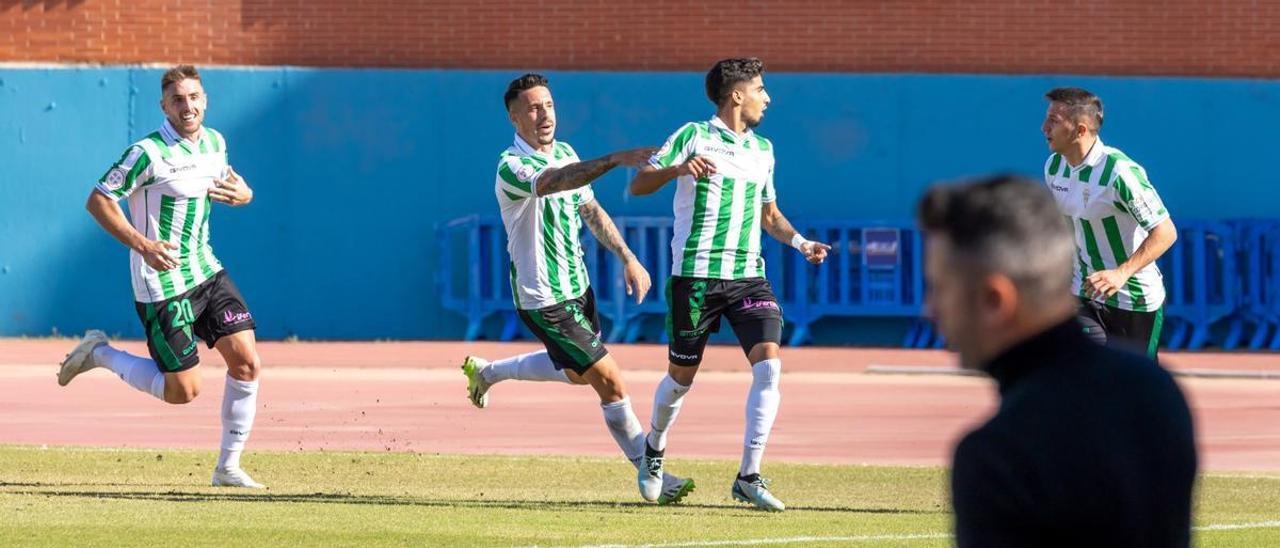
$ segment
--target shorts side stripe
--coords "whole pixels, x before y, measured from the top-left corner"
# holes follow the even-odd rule
[[[546,321],[539,311],[532,310],[527,312],[532,321],[536,324],[564,351],[571,356],[578,365],[583,366],[590,365],[593,361],[589,353],[586,352],[580,347],[570,338],[565,335],[557,326]]]
[[[160,359],[163,372],[172,372],[182,369],[181,362],[171,348],[160,326],[160,318],[154,304],[146,303],[146,312],[148,331],[152,346],[156,348],[156,354]]]
[[[1147,352],[1147,356],[1154,359],[1156,355],[1158,348],[1164,320],[1164,307],[1162,306],[1155,311],[1155,317],[1151,336],[1148,343]]]

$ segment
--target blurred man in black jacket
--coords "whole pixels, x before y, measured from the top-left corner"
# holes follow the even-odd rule
[[[958,546],[1091,546],[1162,547],[1189,546],[1191,499],[1197,461],[1191,419],[1185,399],[1169,374],[1145,357],[1099,346],[1088,339],[1075,319],[1077,302],[1069,290],[1075,248],[1069,229],[1044,185],[1016,177],[999,177],[967,184],[935,187],[920,201],[918,215],[927,236],[928,311],[966,368],[983,370],[997,381],[1001,402],[995,417],[963,438],[956,448],[951,482]]]

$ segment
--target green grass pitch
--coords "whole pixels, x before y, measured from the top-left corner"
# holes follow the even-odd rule
[[[213,453],[200,451],[0,446],[0,545],[160,545],[223,546],[253,542],[257,546],[330,545],[668,545],[715,546],[740,544],[801,546],[950,546],[945,470],[934,468],[815,465],[768,462],[766,474],[774,479],[774,491],[790,508],[783,514],[766,514],[732,501],[728,490],[737,465],[727,461],[668,460],[670,472],[694,477],[699,487],[681,505],[663,507],[639,501],[632,468],[620,459],[569,457],[458,456],[397,453],[260,452],[246,454],[244,465],[268,490],[208,488]],[[1210,475],[1199,482],[1196,541],[1199,546],[1280,546],[1280,476]],[[1243,523],[1249,528],[1222,528]]]

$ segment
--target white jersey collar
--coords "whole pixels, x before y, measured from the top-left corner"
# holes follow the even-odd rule
[[[186,139],[174,128],[166,117],[160,129],[161,134],[169,144],[177,143]],[[205,128],[201,125],[199,136],[201,138],[194,141],[190,140],[185,140],[194,146],[199,144],[199,140],[204,138],[205,132]]]
[[[1099,136],[1093,145],[1082,161],[1081,165],[1077,166],[1070,166],[1068,161],[1068,166],[1073,170],[1078,169],[1084,166],[1099,166],[1107,156],[1104,152],[1105,145]]]
[[[751,128],[747,128],[745,133],[739,135],[727,126],[727,124],[716,114],[709,121],[710,126],[717,128],[726,133],[736,141],[743,140],[749,138],[753,135],[753,131]]]
[[[514,136],[514,147],[525,155],[540,155],[549,158],[553,157],[549,153],[545,153],[538,150],[527,142],[517,133]],[[553,141],[552,146],[554,152],[554,147],[559,142]]]

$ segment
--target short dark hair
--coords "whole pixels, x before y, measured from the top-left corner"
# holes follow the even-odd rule
[[[193,65],[185,64],[178,65],[169,69],[162,75],[161,82],[161,87],[162,95],[170,85],[188,79],[201,80],[199,72]]]
[[[747,82],[763,73],[763,64],[761,60],[754,57],[748,58],[734,58],[719,60],[707,73],[705,83],[707,96],[717,107],[721,105],[731,92],[734,86],[740,82]]]
[[[549,81],[545,76],[535,73],[526,73],[510,82],[504,96],[504,103],[507,109],[510,109],[511,104],[520,93],[529,89],[536,87],[549,87]]]
[[[984,273],[1000,273],[1006,275],[1031,299],[1037,300],[1069,293],[1075,250],[1074,236],[1049,190],[1041,183],[1017,175],[997,175],[964,183],[936,185],[929,189],[918,204],[917,217],[920,225],[930,235],[946,235],[957,256],[974,270]]]
[[[1072,87],[1059,87],[1051,90],[1044,95],[1049,101],[1060,103],[1068,107],[1068,111],[1074,120],[1084,119],[1093,131],[1097,133],[1103,125],[1104,116],[1103,105],[1099,97],[1091,92],[1082,88]]]

